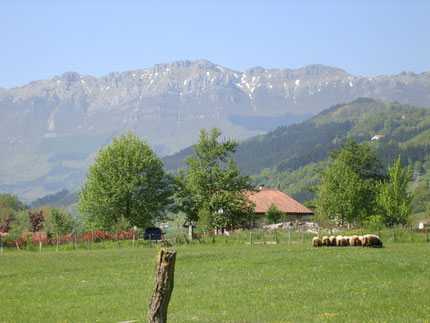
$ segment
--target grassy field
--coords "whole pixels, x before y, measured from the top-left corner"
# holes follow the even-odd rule
[[[430,243],[384,243],[385,248],[373,249],[356,247],[338,248],[312,248],[309,243],[283,243],[275,245],[224,243],[220,240],[213,245],[209,243],[175,246],[178,252],[175,274],[175,285],[170,304],[168,317],[170,322],[290,322],[328,321],[379,322],[430,322]],[[115,249],[100,249],[54,252],[6,252],[0,256],[0,322],[114,322],[132,320],[145,321],[148,303],[155,283],[155,260],[158,249],[146,247]]]

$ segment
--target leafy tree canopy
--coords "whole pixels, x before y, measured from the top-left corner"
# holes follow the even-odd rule
[[[17,196],[6,193],[4,194],[0,194],[0,223],[7,219],[8,218],[14,219],[16,214],[20,212],[22,210],[26,208],[25,204],[21,202]]]
[[[194,156],[186,157],[185,162],[188,168],[181,170],[179,175],[176,179],[180,189],[177,196],[180,207],[187,215],[188,219],[194,221],[204,222],[206,229],[217,226],[235,225],[252,217],[252,206],[241,192],[247,189],[251,189],[250,177],[240,175],[240,170],[232,156],[238,144],[236,141],[229,139],[218,141],[222,131],[215,127],[208,131],[201,129],[199,141],[194,145]]]
[[[317,197],[315,204],[318,215],[343,223],[352,223],[356,222],[361,223],[372,214],[374,208],[375,194],[373,187],[375,181],[384,177],[381,173],[382,164],[371,148],[364,144],[359,145],[351,140],[340,146],[341,148],[330,153],[331,160],[328,165],[326,170],[321,173],[321,184],[316,187]]]
[[[148,144],[140,139],[130,131],[113,138],[112,143],[98,151],[94,164],[90,166],[84,182],[81,189],[78,193],[79,198],[78,209],[88,222],[94,223],[105,230],[109,230],[123,217],[132,225],[145,227],[157,219],[163,216],[173,203],[174,186],[171,177],[165,173],[162,162]]]
[[[51,212],[49,218],[49,220],[51,224],[51,230],[55,235],[60,236],[70,233],[73,230],[74,224],[73,218],[71,217],[70,213],[68,214],[63,213],[62,211],[56,208],[54,208]]]
[[[278,223],[278,222],[285,214],[284,212],[280,211],[274,203],[272,203],[269,208],[265,215],[266,215],[267,220],[271,223]]]
[[[378,193],[376,201],[381,219],[383,223],[391,226],[395,224],[406,224],[412,208],[412,198],[411,194],[407,192],[407,186],[411,178],[411,170],[409,166],[406,170],[401,163],[401,156],[395,161],[393,166],[388,166],[388,175],[386,180],[378,182],[376,185],[376,189]]]

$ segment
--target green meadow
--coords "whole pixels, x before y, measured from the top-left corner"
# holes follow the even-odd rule
[[[168,318],[170,322],[361,322],[430,322],[430,243],[421,242],[409,243],[386,242],[383,249],[354,247],[336,248],[312,248],[309,242],[303,243],[299,241],[289,244],[284,241],[277,245],[235,243],[233,239],[226,243],[220,239],[214,244],[208,242],[176,245],[177,255],[175,271],[175,284],[169,307]],[[122,249],[115,249],[113,242],[104,249],[99,249],[100,244],[90,250],[64,250],[58,253],[50,249],[41,253],[23,250],[19,252],[7,249],[0,257],[0,322],[118,322],[132,320],[145,321],[149,300],[155,284],[156,256],[159,248],[144,245],[134,248],[124,244]]]

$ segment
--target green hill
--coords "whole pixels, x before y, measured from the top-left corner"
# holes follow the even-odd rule
[[[323,169],[328,157],[329,151],[336,149],[347,140],[352,139],[359,143],[366,142],[376,150],[385,167],[393,162],[396,157],[400,154],[405,165],[411,165],[416,174],[430,172],[430,110],[397,103],[385,104],[381,101],[365,98],[360,98],[350,103],[333,106],[314,117],[301,123],[284,127],[279,127],[266,135],[255,137],[240,143],[236,153],[235,157],[242,171],[252,176],[254,184],[264,184],[268,187],[274,187],[279,185],[280,189],[301,202],[311,199],[314,195],[303,188],[316,184],[318,177],[318,170]],[[168,170],[172,171],[182,166],[184,157],[192,153],[191,146],[177,154],[165,158],[165,165]],[[380,140],[370,140],[376,135],[381,135]]]

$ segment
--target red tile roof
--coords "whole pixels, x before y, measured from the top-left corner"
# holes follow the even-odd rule
[[[278,209],[288,214],[313,214],[313,212],[301,204],[282,192],[277,189],[265,189],[263,188],[258,191],[254,192],[246,191],[246,195],[250,200],[256,204],[255,209],[255,213],[266,213],[273,202]]]

